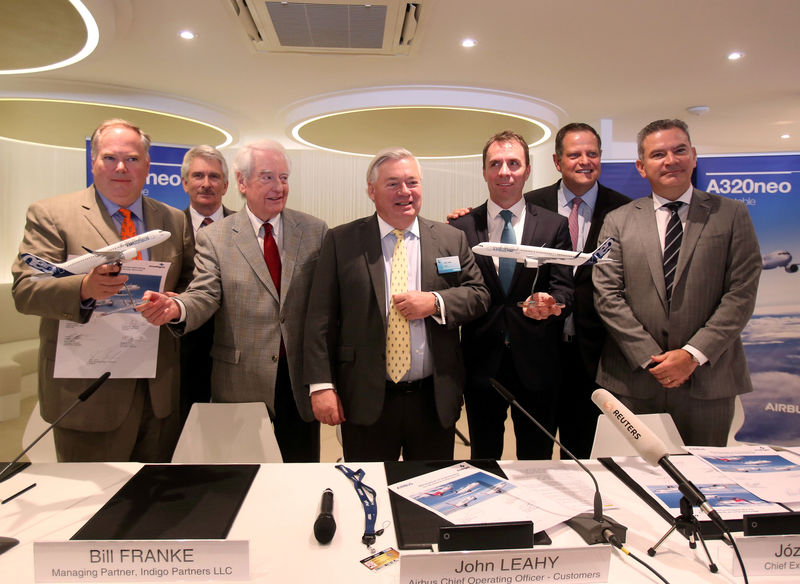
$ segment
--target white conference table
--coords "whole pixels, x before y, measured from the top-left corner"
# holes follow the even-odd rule
[[[289,583],[324,582],[367,582],[396,583],[400,581],[399,562],[373,573],[359,562],[370,554],[360,540],[364,527],[364,513],[351,481],[331,464],[263,464],[259,471],[228,535],[229,540],[249,540],[251,582]],[[0,485],[0,500],[36,482],[36,487],[0,508],[0,535],[17,538],[21,543],[0,556],[0,583],[25,583],[34,581],[33,541],[67,541],[142,465],[134,463],[51,463],[33,465]],[[597,477],[605,505],[613,505],[605,513],[628,527],[627,548],[639,557],[649,562],[673,584],[689,584],[697,582],[742,582],[721,569],[717,575],[709,573],[701,547],[691,550],[686,539],[677,534],[671,535],[653,559],[645,552],[667,531],[668,524],[596,461],[586,461]],[[373,547],[378,550],[397,546],[383,465],[379,463],[347,464],[352,469],[363,468],[366,473],[364,482],[376,489],[378,502],[378,525],[388,525]],[[338,526],[333,542],[323,546],[317,543],[312,534],[322,491],[330,487],[335,493],[334,514]],[[617,550],[612,550],[609,583],[659,582],[649,572]],[[577,467],[569,462],[542,461],[532,462],[504,461],[499,463],[511,480],[535,466],[549,466],[554,470]],[[555,548],[586,545],[570,528],[562,525],[547,530]],[[586,491],[589,499],[593,492],[592,480],[581,472],[570,473],[566,487],[572,491]],[[713,554],[719,541],[709,542]],[[754,580],[750,581],[787,581],[773,578]]]

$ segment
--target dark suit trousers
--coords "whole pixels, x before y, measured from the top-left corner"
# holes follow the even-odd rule
[[[283,356],[279,359],[275,390],[275,416],[273,423],[276,438],[284,462],[320,462],[320,425],[318,421],[306,422],[300,417],[295,401],[288,370],[287,358]]]
[[[213,317],[197,329],[184,335],[180,340],[180,363],[181,371],[180,394],[180,422],[183,426],[194,403],[207,403],[211,401],[211,383],[212,361],[210,354],[213,343],[214,327],[214,319]]]
[[[735,398],[731,397],[709,400],[697,399],[690,396],[686,386],[676,388],[659,390],[653,398],[640,399],[614,394],[619,400],[635,414],[668,413],[670,414],[685,444],[692,446],[726,446],[728,436],[733,419]]]
[[[471,459],[501,459],[503,454],[505,422],[509,403],[493,388],[488,384],[482,388],[468,387],[465,398],[471,445]],[[525,389],[520,380],[513,362],[511,348],[507,347],[504,351],[503,359],[494,378],[513,394],[519,404],[524,408],[552,433],[556,432],[555,413],[557,403],[554,391],[531,392]],[[516,455],[518,460],[552,459],[553,442],[532,422],[514,407],[510,407],[516,440]]]
[[[591,395],[598,386],[593,375],[587,373],[577,342],[560,342],[559,360],[561,379],[558,395],[557,424],[561,443],[577,457],[583,459],[588,459],[590,455],[598,419],[601,412],[591,400]],[[562,453],[562,459],[568,457]]]
[[[436,408],[432,376],[416,382],[395,384],[387,380],[383,410],[377,422],[369,426],[357,425],[346,422],[342,424],[342,440],[344,459],[348,462],[396,461],[402,453],[403,461],[418,460],[453,460],[455,427],[441,428]]]

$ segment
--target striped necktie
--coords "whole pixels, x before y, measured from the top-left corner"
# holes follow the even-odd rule
[[[664,274],[667,304],[671,303],[674,285],[674,280],[683,233],[682,227],[678,212],[683,203],[679,201],[664,204],[670,211],[671,215],[667,227],[665,235],[663,258]]]

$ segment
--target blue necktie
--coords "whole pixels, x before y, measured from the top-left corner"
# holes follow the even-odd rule
[[[509,292],[516,265],[516,260],[509,258],[499,258],[499,268],[498,273],[500,281],[506,294]],[[501,243],[517,244],[516,237],[511,222],[513,215],[510,210],[501,210],[499,214],[505,223],[501,237]]]

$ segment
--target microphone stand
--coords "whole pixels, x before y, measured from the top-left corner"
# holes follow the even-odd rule
[[[688,539],[690,549],[694,550],[697,546],[696,540],[699,539],[702,545],[708,560],[708,566],[711,573],[718,573],[718,568],[712,559],[701,531],[699,523],[693,512],[693,507],[688,498],[684,494],[679,501],[681,514],[673,518],[672,525],[656,544],[647,550],[648,555],[651,557],[655,556],[657,548],[676,530]]]
[[[608,517],[603,515],[602,511],[603,505],[598,483],[589,469],[553,436],[550,432],[519,404],[513,395],[495,379],[490,377],[489,381],[493,388],[510,404],[518,409],[587,473],[594,483],[595,491],[592,513],[582,513],[564,522],[578,533],[588,545],[603,543],[625,542],[627,528]]]
[[[32,442],[13,460],[4,467],[0,472],[0,481],[2,481],[3,477],[10,468],[16,463],[34,446],[55,426],[79,404],[89,398],[110,376],[110,372],[106,372],[97,379],[85,390],[80,394],[73,404],[69,407]]]

